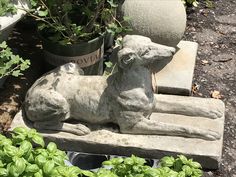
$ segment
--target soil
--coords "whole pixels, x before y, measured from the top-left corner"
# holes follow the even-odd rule
[[[210,96],[219,97],[223,100],[226,106],[224,137],[222,161],[219,170],[214,172],[209,172],[205,174],[206,177],[211,176],[232,177],[236,177],[236,102],[236,0],[214,0],[214,8],[204,8],[204,3],[200,3],[199,8],[188,8],[188,18],[187,29],[184,38],[187,40],[199,42],[199,47],[194,75],[193,86],[193,95],[201,97],[212,97]]]
[[[236,0],[217,0],[213,1],[214,8],[206,8],[203,0],[202,0],[197,8],[191,7],[187,8],[188,17],[187,28],[184,37],[185,40],[195,41],[199,43],[199,47],[194,76],[192,95],[199,97],[212,97],[221,99],[225,102],[226,106],[224,141],[224,145],[221,165],[219,170],[215,171],[206,171],[204,175],[206,177],[236,177]],[[9,77],[5,83],[4,88],[0,89],[0,131],[6,131],[9,127],[14,116],[20,108],[24,99],[25,94],[34,81],[47,70],[44,67],[43,56],[40,40],[38,39],[36,31],[33,24],[21,22],[17,25],[8,42],[15,52],[22,56],[31,60],[31,66],[24,75],[18,78]]]

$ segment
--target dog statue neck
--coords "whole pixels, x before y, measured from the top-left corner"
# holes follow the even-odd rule
[[[131,67],[127,69],[125,69],[119,68],[119,71],[116,76],[116,81],[119,86],[119,90],[121,91],[125,91],[141,88],[139,89],[144,89],[144,91],[149,93],[150,91],[152,92],[152,82],[150,70],[143,66],[134,66],[136,67]]]

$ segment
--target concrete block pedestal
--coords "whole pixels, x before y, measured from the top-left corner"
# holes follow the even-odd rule
[[[166,122],[178,124],[192,125],[213,130],[219,132],[222,136],[220,140],[213,141],[209,141],[201,139],[172,136],[148,135],[138,135],[122,134],[118,133],[118,130],[111,129],[100,129],[92,131],[90,134],[83,136],[79,136],[67,133],[61,132],[45,131],[41,132],[45,138],[46,141],[54,141],[58,146],[60,148],[67,151],[72,151],[88,153],[127,156],[129,156],[133,154],[144,158],[159,159],[164,156],[169,155],[174,155],[183,154],[201,163],[202,167],[208,169],[215,169],[219,168],[219,163],[221,159],[222,151],[224,123],[224,117],[217,119],[209,119],[201,117],[194,117],[171,114],[153,113],[151,118],[162,122]],[[15,117],[10,128],[21,126],[26,127],[33,127],[29,122],[24,121],[21,110]]]
[[[177,51],[171,60],[167,61],[161,61],[156,64],[152,69],[153,73],[156,73],[153,76],[156,82],[158,93],[170,94],[181,95],[190,95],[191,93],[193,76],[195,64],[197,54],[198,44],[195,42],[185,41],[181,41],[179,42]]]

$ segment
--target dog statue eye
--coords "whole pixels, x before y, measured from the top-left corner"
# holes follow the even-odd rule
[[[124,64],[128,64],[132,62],[135,58],[134,59],[134,55],[135,54],[131,53],[127,55],[122,58],[122,60]]]

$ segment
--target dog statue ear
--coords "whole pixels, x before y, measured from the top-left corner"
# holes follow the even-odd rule
[[[136,60],[134,59],[138,57],[134,50],[133,50],[129,48],[125,48],[121,49],[118,53],[118,63],[120,67],[124,69],[129,67],[129,66]]]

